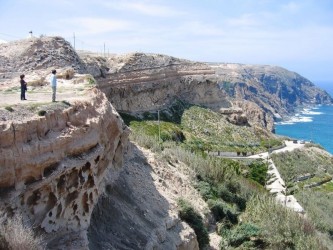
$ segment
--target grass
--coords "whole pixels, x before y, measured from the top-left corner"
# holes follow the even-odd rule
[[[283,207],[275,201],[272,197],[264,196],[255,196],[247,203],[247,208],[242,217],[243,223],[249,223],[255,225],[260,229],[260,233],[259,237],[265,242],[269,249],[326,249],[317,236],[315,228],[311,222],[290,210]]]
[[[282,144],[282,140],[276,139],[268,139],[270,138],[266,131],[257,127],[237,126],[228,122],[225,116],[219,114],[208,109],[196,106],[193,106],[184,111],[181,121],[181,124],[187,139],[187,144],[191,145],[192,144],[197,145],[198,140],[205,150],[216,151],[248,152],[261,152],[267,150],[268,145],[274,146]]]
[[[283,179],[288,180],[293,180],[296,176],[300,176],[309,173],[313,173],[317,175],[323,175],[327,172],[328,174],[333,175],[333,166],[332,157],[325,154],[321,153],[313,147],[306,147],[302,149],[297,149],[291,152],[285,152],[277,154],[271,154],[272,158],[280,173]]]
[[[195,172],[191,177],[193,184],[207,204],[219,228],[218,232],[222,235],[221,249],[307,249],[326,249],[324,244],[328,245],[332,243],[329,237],[333,223],[328,217],[332,214],[327,212],[327,207],[333,207],[324,197],[319,196],[311,209],[305,202],[308,201],[309,205],[312,198],[303,198],[304,206],[309,213],[309,219],[304,219],[294,212],[276,203],[273,197],[268,197],[268,193],[264,188],[267,172],[267,164],[261,161],[251,160],[238,161],[213,157],[204,153],[204,149],[210,147],[212,142],[214,143],[220,132],[210,129],[209,124],[205,127],[201,127],[200,122],[210,119],[206,109],[203,114],[198,115],[198,117],[193,116],[188,124],[184,119],[180,125],[168,122],[160,122],[160,129],[166,134],[160,142],[158,136],[158,123],[154,121],[138,121],[129,116],[129,123],[132,130],[130,138],[139,144],[155,152],[160,160],[166,162],[175,167],[179,164],[185,164]],[[277,161],[281,164],[288,164],[289,169],[282,166],[285,176],[290,176],[289,187],[294,187],[293,178],[311,170],[317,170],[316,174],[332,171],[327,167],[323,168],[324,164],[330,164],[332,159],[315,151],[311,153],[307,151],[289,155],[276,156]],[[259,148],[264,148],[274,144],[274,142],[263,136]],[[240,143],[234,134],[238,131],[226,127],[233,139],[235,145]],[[184,134],[185,140],[174,140],[171,135],[175,132]],[[194,211],[187,207],[186,213],[195,221],[199,220]],[[309,155],[317,158],[311,159],[310,164],[318,164],[304,167],[308,160]],[[213,113],[213,120],[219,116]],[[315,179],[319,180],[323,177],[318,175]],[[319,239],[317,230],[322,232]],[[327,183],[328,189],[333,184]],[[185,109],[184,116],[189,115]],[[195,118],[199,120],[198,124],[195,123]],[[295,196],[299,195],[297,188]],[[280,144],[277,139],[275,145]],[[196,107],[190,107],[196,109],[203,109]],[[311,148],[304,148],[311,151]],[[318,168],[323,170],[318,172]]]
[[[333,173],[333,166],[332,157],[321,151],[320,151],[316,145],[307,145],[305,148],[286,153],[272,155],[274,162],[282,176],[285,180],[289,180],[289,187],[292,189],[295,196],[305,210],[309,219],[313,225],[325,235],[333,241],[333,219],[331,213],[328,209],[333,207],[332,195],[333,193],[333,182],[331,181],[317,187],[309,188],[304,188],[307,185],[320,182],[331,177]],[[292,181],[294,177],[306,174],[306,173],[315,174],[315,176],[309,179],[302,181],[296,183]]]

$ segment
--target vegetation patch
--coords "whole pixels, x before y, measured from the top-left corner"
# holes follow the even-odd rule
[[[161,121],[159,127],[157,121],[133,121],[129,123],[132,130],[130,138],[143,146],[152,150],[163,160],[174,166],[180,163],[185,164],[195,172],[193,179],[194,186],[206,202],[218,226],[218,232],[222,237],[221,249],[326,249],[324,245],[330,245],[329,235],[332,230],[333,221],[326,217],[332,214],[327,212],[327,207],[333,207],[333,205],[326,203],[327,197],[323,198],[319,197],[317,202],[313,203],[313,208],[308,208],[305,202],[310,203],[312,198],[298,197],[301,189],[294,183],[295,177],[309,172],[308,169],[319,169],[314,178],[319,180],[331,171],[327,167],[323,168],[324,164],[330,163],[331,159],[325,155],[311,154],[319,158],[311,161],[320,164],[299,172],[293,167],[302,168],[302,165],[296,165],[297,159],[302,159],[303,155],[297,152],[297,156],[290,156],[295,164],[283,172],[291,178],[287,181],[288,189],[295,188],[294,193],[301,204],[309,214],[309,219],[303,218],[294,212],[276,203],[273,197],[269,197],[264,187],[267,179],[267,165],[263,160],[248,159],[239,161],[214,157],[204,153],[208,149],[214,149],[215,138],[220,136],[214,129],[213,123],[201,128],[200,124],[209,119],[209,115],[205,116],[206,109],[203,113],[199,112],[197,117],[193,116],[188,124],[183,118],[181,125]],[[200,231],[196,235],[206,235],[200,223],[202,219],[188,203],[181,201],[179,205],[182,219],[191,223]],[[271,145],[279,146],[279,139],[275,142],[264,137],[259,142],[258,148],[265,150],[270,149]],[[238,131],[229,128],[222,131],[227,131],[228,135],[222,135],[219,139],[233,136],[233,148],[241,148],[238,139],[233,134]],[[174,131],[179,131],[184,135],[185,140],[176,140],[170,139]],[[159,140],[159,128],[167,134],[163,139]],[[184,112],[183,117],[189,115],[188,111],[192,109],[203,109],[199,107],[192,107]],[[290,157],[283,154],[279,164],[286,163],[285,157]],[[217,114],[212,114],[213,119],[223,119]],[[317,234],[317,229],[323,232],[319,238]],[[205,242],[205,236],[201,236],[200,242]],[[316,211],[321,205],[323,209]],[[321,222],[319,218],[324,218]],[[196,118],[199,122],[195,123]],[[316,214],[317,218],[312,214]]]
[[[5,109],[10,112],[14,112],[14,109],[10,106],[6,106]]]
[[[181,198],[178,202],[179,208],[179,215],[181,219],[182,220],[186,222],[195,232],[197,236],[197,240],[199,244],[199,248],[202,249],[209,244],[209,237],[208,232],[204,225],[203,220],[203,219],[199,213],[195,211],[193,207],[190,204],[190,203],[182,199]]]

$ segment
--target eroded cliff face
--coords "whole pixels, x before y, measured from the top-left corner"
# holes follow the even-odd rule
[[[118,111],[134,113],[156,110],[163,106],[167,106],[177,99],[190,103],[212,105],[218,103],[222,106],[228,107],[232,106],[225,92],[219,89],[216,83],[214,71],[208,65],[156,54],[149,54],[135,53],[117,57],[114,57],[109,60],[110,72],[105,79],[99,81],[98,85],[107,95]]]
[[[21,213],[26,221],[44,233],[49,243],[49,247],[61,248],[68,244],[73,248],[87,248],[86,231],[89,225],[91,213],[99,196],[103,191],[103,178],[107,169],[116,175],[122,165],[123,155],[126,148],[129,131],[115,110],[110,104],[103,93],[96,89],[88,91],[86,100],[73,103],[69,108],[48,113],[43,117],[30,117],[21,122],[1,123],[0,128],[0,170],[1,208],[11,213]]]
[[[110,174],[107,182],[106,191],[99,199],[98,203],[94,209],[88,235],[90,249],[166,249],[164,250],[177,249],[181,250],[190,249],[192,250],[199,249],[196,235],[192,228],[180,220],[178,213],[177,199],[181,198],[190,200],[196,210],[201,212],[207,223],[209,210],[207,205],[192,185],[190,176],[195,174],[188,166],[179,162],[171,164],[161,160],[152,152],[134,144],[130,144],[130,150],[126,153],[123,167],[116,181]]]
[[[168,108],[177,100],[196,105],[202,105],[222,113],[226,111],[234,119],[236,124],[246,122],[254,126],[261,126],[269,130],[274,130],[274,121],[295,113],[298,108],[308,105],[323,104],[332,104],[333,100],[327,93],[317,88],[308,80],[295,73],[279,67],[262,65],[224,64],[210,64],[194,62],[163,55],[153,54],[134,53],[125,55],[114,56],[103,62],[110,69],[98,83],[98,87],[104,91],[118,111],[134,114],[139,114],[143,112],[149,112]]]
[[[300,108],[308,105],[325,104],[333,104],[333,99],[326,92],[318,88],[307,79],[294,72],[289,71],[281,67],[265,65],[226,64],[211,64],[219,76],[219,85],[227,90],[230,96],[234,97],[237,101],[246,100],[255,103],[266,113],[273,115],[274,119],[278,120],[286,116],[292,115]]]

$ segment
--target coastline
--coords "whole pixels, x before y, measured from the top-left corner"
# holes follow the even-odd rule
[[[281,121],[275,123],[275,129],[276,135],[287,136],[296,139],[300,140],[311,141],[322,146],[325,150],[331,154],[333,154],[333,142],[329,139],[333,137],[333,132],[331,124],[333,124],[333,105],[316,105],[311,107],[307,106],[301,109],[295,115]]]

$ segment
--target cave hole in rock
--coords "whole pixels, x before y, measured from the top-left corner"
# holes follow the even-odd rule
[[[85,181],[85,179],[82,174],[82,168],[79,172],[78,176],[79,176],[80,183],[82,186]]]
[[[99,154],[95,159],[94,161],[96,165],[99,161],[100,159],[100,158]]]
[[[75,214],[78,208],[78,205],[74,203],[73,206],[73,210],[74,214]]]
[[[84,210],[85,213],[88,213],[89,211],[88,196],[87,192],[86,194],[85,192],[82,198],[82,206]]]
[[[89,199],[92,204],[93,202],[93,193],[90,193],[89,195]]]
[[[41,192],[40,194],[39,190],[35,191],[34,191],[31,196],[29,196],[27,200],[27,204],[28,206],[35,205],[36,205],[41,196]]]
[[[49,217],[52,217],[52,211],[49,212]]]
[[[79,182],[78,174],[78,170],[76,169],[75,169],[71,171],[68,176],[67,181],[67,187],[69,188],[73,187],[78,188]]]
[[[65,191],[66,183],[66,177],[65,175],[61,175],[59,179],[57,185],[58,192],[61,193]]]
[[[62,211],[62,204],[60,204],[62,203],[58,204],[57,209],[56,218],[59,218]]]
[[[77,222],[79,227],[81,225],[80,220],[81,219],[77,216],[74,217],[74,218]]]
[[[85,172],[89,171],[91,166],[91,164],[88,160],[85,165],[82,167],[82,171]]]
[[[73,201],[77,198],[79,194],[78,191],[74,191],[74,192],[68,194],[65,201],[65,205],[66,207]]]
[[[90,174],[88,177],[87,183],[87,187],[90,188],[94,187],[95,184],[93,176]]]
[[[49,214],[49,216],[51,212],[51,215],[52,215],[52,211],[49,210],[53,209],[54,208],[57,202],[57,198],[52,191],[51,193],[50,191],[48,198],[45,209],[46,213],[47,211],[51,211],[50,212]]]
[[[32,176],[28,176],[25,180],[24,183],[25,185],[29,185],[34,183],[38,180],[36,178]]]
[[[58,162],[53,164],[52,164],[48,166],[44,169],[43,174],[44,177],[48,177],[58,168],[59,164]]]

